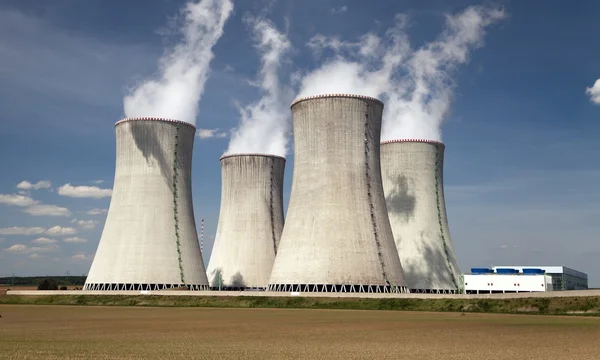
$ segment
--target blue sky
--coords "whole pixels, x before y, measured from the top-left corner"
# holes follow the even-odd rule
[[[543,8],[533,2],[497,1],[509,16],[486,30],[483,46],[470,52],[469,62],[458,66],[453,78],[456,83],[452,105],[441,130],[446,147],[445,180],[447,209],[452,237],[463,272],[473,266],[512,264],[565,265],[589,273],[591,285],[600,286],[600,241],[600,189],[600,148],[597,144],[600,109],[585,92],[600,76],[600,47],[593,46],[599,27],[600,3],[584,0],[566,6],[564,2],[545,0]],[[160,34],[185,1],[173,0],[148,1],[141,9],[136,2],[59,0],[47,3],[33,0],[7,0],[0,3],[0,166],[0,194],[13,196],[0,205],[0,229],[15,227],[35,228],[27,235],[0,234],[0,275],[87,274],[103,228],[105,213],[91,209],[107,209],[111,198],[98,189],[112,188],[115,151],[114,122],[124,117],[123,100],[127,87],[154,72],[166,40]],[[286,32],[293,47],[291,61],[281,66],[285,76],[298,69],[309,70],[318,65],[305,44],[318,33],[351,41],[370,30],[382,33],[393,24],[395,13],[408,14],[412,24],[408,32],[414,47],[434,39],[444,26],[444,14],[459,12],[478,1],[377,1],[378,7],[362,1],[279,1],[234,1],[235,9],[213,51],[215,55],[201,101],[196,126],[226,132],[237,125],[240,117],[234,102],[247,103],[257,100],[257,92],[247,83],[257,72],[261,62],[242,19],[246,14],[265,15]],[[219,156],[227,149],[228,137],[195,138],[193,177],[194,205],[198,224],[205,217],[205,260],[207,264],[219,212],[220,176]],[[287,207],[294,158],[288,154],[284,198]],[[22,182],[51,181],[51,186],[41,182],[39,189],[16,186]],[[64,185],[96,187],[70,191]]]

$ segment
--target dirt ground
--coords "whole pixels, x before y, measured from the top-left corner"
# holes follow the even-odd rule
[[[512,359],[594,359],[600,357],[600,318],[477,314],[339,310],[237,309],[185,308],[100,307],[0,305],[0,359],[241,359]]]

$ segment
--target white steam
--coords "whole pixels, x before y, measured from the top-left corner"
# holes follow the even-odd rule
[[[327,93],[347,93],[364,95],[381,98],[385,103],[381,141],[403,138],[420,138],[432,140],[441,140],[441,125],[449,109],[452,99],[454,85],[451,75],[456,66],[467,62],[470,49],[482,46],[486,27],[504,18],[505,14],[503,10],[477,6],[473,6],[458,14],[446,16],[446,27],[436,40],[426,44],[418,49],[412,49],[406,35],[407,17],[403,15],[398,15],[394,26],[386,31],[385,36],[381,37],[372,33],[365,34],[356,42],[346,42],[336,38],[329,38],[319,35],[312,38],[308,45],[318,56],[330,50],[334,54],[328,58],[322,66],[302,78],[300,91],[298,97]]]
[[[159,60],[159,73],[157,77],[149,79],[138,85],[124,98],[124,109],[126,117],[161,117],[180,120],[194,124],[198,110],[198,103],[203,93],[213,55],[212,48],[216,43],[223,33],[223,27],[233,9],[232,0],[202,0],[198,2],[189,2],[183,7],[182,12],[184,20],[180,30],[183,36],[183,40],[172,48],[167,50]]]
[[[597,79],[593,85],[592,87],[586,87],[586,92],[590,97],[590,101],[595,104],[600,104],[600,79]]]
[[[261,55],[261,67],[257,84],[262,93],[262,98],[256,102],[239,109],[241,118],[239,126],[233,130],[231,140],[225,154],[242,153],[259,153],[285,156],[287,151],[289,124],[289,105],[294,96],[290,88],[281,84],[278,76],[279,68],[282,59],[291,49],[291,44],[285,34],[278,31],[272,23],[265,19],[247,18],[255,38],[255,47]]]

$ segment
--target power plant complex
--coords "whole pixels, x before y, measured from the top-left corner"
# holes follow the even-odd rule
[[[283,194],[285,158],[267,154],[228,154],[221,157],[221,203],[215,241],[208,265],[205,269],[197,236],[192,202],[191,171],[195,126],[185,122],[154,118],[125,119],[116,123],[116,163],[113,193],[104,229],[84,289],[89,290],[154,290],[177,289],[200,290],[265,290],[276,292],[402,293],[411,292],[455,293],[459,290],[460,273],[449,233],[443,190],[444,144],[425,140],[400,140],[380,143],[383,101],[362,95],[325,94],[297,99],[291,106],[294,143],[293,177],[288,210],[284,221]]]

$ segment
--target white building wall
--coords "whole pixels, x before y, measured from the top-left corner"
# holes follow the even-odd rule
[[[552,291],[552,281],[550,275],[494,275],[464,275],[463,279],[464,283],[464,290],[467,292],[477,292],[481,293],[498,292],[529,292]]]

